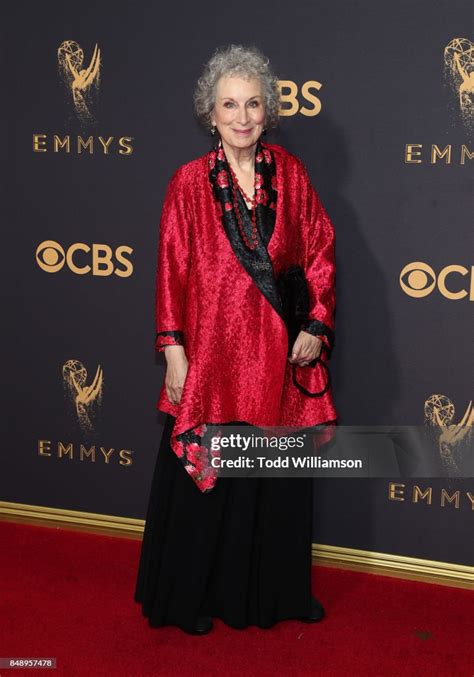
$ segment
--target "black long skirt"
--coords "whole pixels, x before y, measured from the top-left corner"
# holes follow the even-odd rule
[[[312,496],[313,478],[255,478],[219,477],[214,488],[206,495],[200,491],[170,447],[170,438],[175,418],[167,414],[154,471],[141,550],[134,600],[142,604],[142,612],[151,627],[174,625],[186,630],[191,630],[198,616],[218,617],[231,627],[242,629],[251,624],[267,629],[280,620],[305,618],[310,614],[311,592]]]

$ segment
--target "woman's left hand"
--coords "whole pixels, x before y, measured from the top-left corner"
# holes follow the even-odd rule
[[[300,366],[306,366],[317,357],[320,355],[322,343],[321,339],[301,329],[294,343],[291,356],[288,357],[289,362],[293,364],[294,363]]]

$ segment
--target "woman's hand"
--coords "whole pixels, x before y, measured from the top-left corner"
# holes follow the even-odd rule
[[[183,346],[179,345],[168,345],[164,350],[167,363],[167,367],[165,379],[165,384],[168,400],[173,404],[179,404],[181,399],[183,389],[188,369],[188,361]]]
[[[294,363],[300,366],[306,366],[317,357],[320,355],[322,343],[321,339],[303,330],[301,330],[298,335],[293,346],[292,353],[288,359],[290,363]]]

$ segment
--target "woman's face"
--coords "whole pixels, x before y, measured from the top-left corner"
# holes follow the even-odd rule
[[[211,114],[211,123],[216,126],[221,137],[228,145],[237,149],[243,149],[251,146],[256,143],[263,130],[265,118],[264,100],[260,80],[256,78],[248,79],[237,76],[222,76],[218,81],[216,91],[216,99],[214,108]]]

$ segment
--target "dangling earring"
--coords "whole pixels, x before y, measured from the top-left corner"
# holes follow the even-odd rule
[[[211,129],[211,134],[214,136],[216,132],[216,126],[213,125]]]

